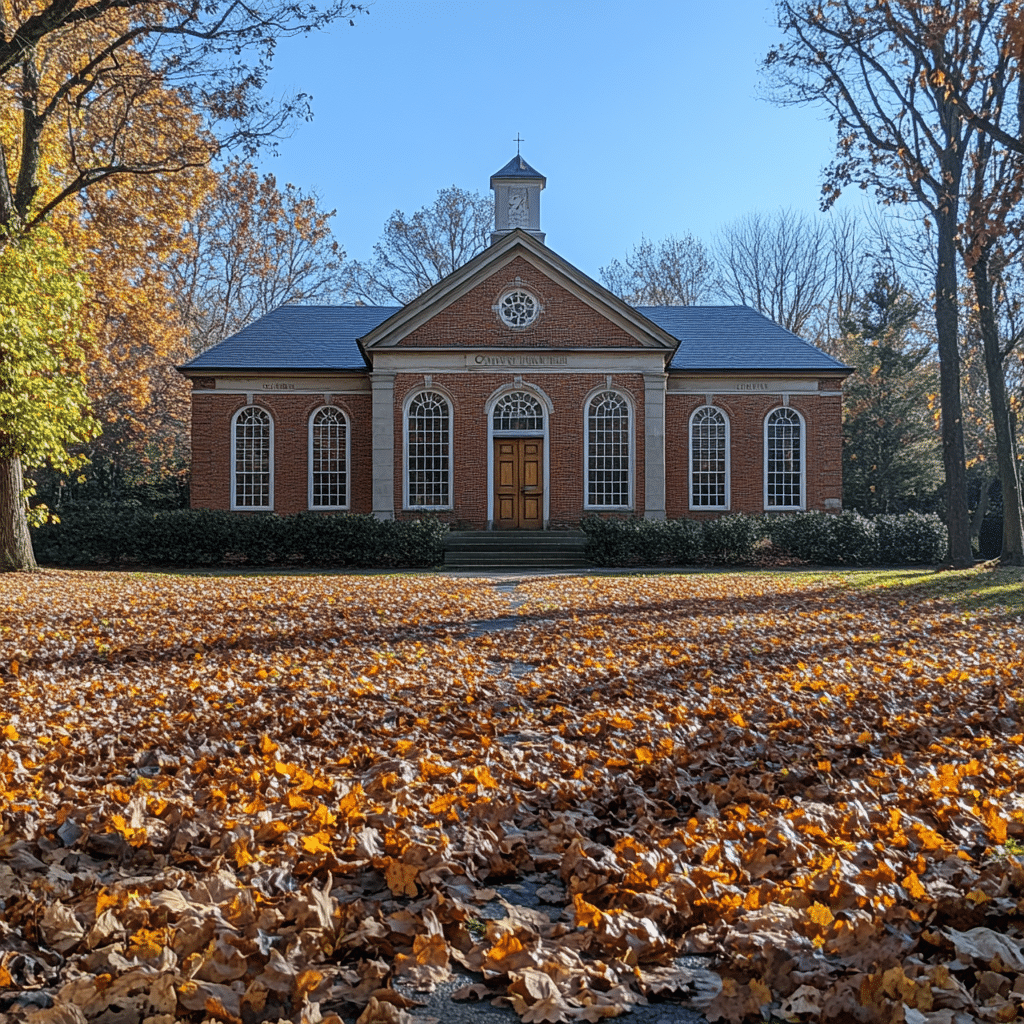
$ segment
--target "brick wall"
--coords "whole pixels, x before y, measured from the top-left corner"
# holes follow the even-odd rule
[[[498,388],[515,383],[513,374],[434,374],[431,385],[451,397],[453,408],[453,467],[454,511],[437,513],[440,518],[471,528],[482,528],[487,524],[488,462],[488,427],[485,407],[489,398]],[[594,390],[606,388],[605,374],[522,374],[522,383],[537,386],[550,400],[554,409],[549,415],[550,499],[550,523],[556,526],[576,524],[583,515],[585,479],[583,442],[585,398]],[[613,375],[613,387],[628,394],[633,402],[633,434],[634,438],[633,485],[634,509],[644,509],[644,390],[642,374]],[[399,374],[395,381],[395,483],[396,515],[410,518],[422,513],[402,510],[403,486],[403,408],[407,395],[424,387],[423,375]]]
[[[782,404],[777,395],[713,395],[713,404],[727,415],[730,426],[730,511],[756,513],[764,512],[764,421],[767,414]],[[841,461],[841,396],[792,395],[789,405],[803,416],[806,433],[806,508],[823,510],[827,499],[842,500]],[[695,409],[705,404],[704,396],[669,394],[666,400],[666,465],[667,517],[673,517],[710,518],[719,512],[690,511],[689,504],[689,418]],[[834,381],[829,389],[839,390]]]
[[[452,303],[403,339],[399,347],[485,348],[490,347],[529,348],[641,348],[638,341],[591,307],[541,273],[522,257],[518,257],[508,265]],[[542,313],[529,327],[512,331],[500,321],[493,308],[505,292],[514,287],[517,276],[521,279],[521,286],[530,290],[541,301]]]
[[[231,417],[246,404],[245,395],[205,393],[192,397],[192,461],[191,504],[198,508],[230,509]],[[308,508],[308,420],[313,411],[325,404],[323,396],[304,394],[260,394],[253,403],[270,412],[274,423],[274,512],[289,514]],[[372,512],[372,475],[370,435],[371,423],[371,397],[367,394],[333,396],[331,404],[347,413],[351,435],[349,479],[351,512]]]
[[[486,402],[497,389],[513,385],[513,374],[434,374],[432,384],[451,397],[453,405],[453,482],[456,509],[437,513],[447,521],[479,529],[487,523],[488,464]],[[577,523],[584,511],[585,467],[583,446],[584,406],[587,395],[607,384],[604,374],[522,374],[522,382],[539,387],[554,405],[549,418],[550,522],[557,526]],[[242,395],[204,393],[194,399],[192,411],[192,507],[230,509],[231,417],[247,403]],[[320,395],[260,395],[255,402],[274,416],[274,506],[283,515],[307,508],[308,417],[323,401]],[[763,426],[765,416],[781,402],[773,395],[715,395],[714,403],[730,421],[731,512],[763,512]],[[806,508],[826,509],[826,499],[841,499],[841,396],[794,395],[789,404],[803,415],[806,429]],[[689,416],[704,403],[703,395],[669,395],[666,399],[666,512],[669,517],[713,517],[716,513],[689,510]],[[364,513],[372,511],[371,397],[367,395],[334,396],[333,403],[349,415],[351,511]],[[633,504],[638,513],[644,509],[644,386],[640,374],[613,375],[613,385],[631,396],[634,416]],[[399,374],[395,382],[395,506],[399,517],[414,517],[419,512],[403,510],[403,405],[410,392],[424,387],[423,375]]]

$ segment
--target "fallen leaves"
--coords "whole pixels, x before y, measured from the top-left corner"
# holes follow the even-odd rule
[[[599,1021],[652,998],[680,1000],[716,1019],[939,1023],[1018,1020],[1024,1000],[1024,757],[1024,628],[1019,617],[966,614],[936,600],[909,607],[881,593],[828,589],[827,581],[755,574],[525,580],[511,595],[487,582],[409,576],[220,578],[53,572],[5,579],[0,605],[0,812],[0,1012],[34,1023],[317,1020],[388,1024],[411,1021],[417,997],[465,970],[481,979],[458,993],[511,1007],[525,1022]]]

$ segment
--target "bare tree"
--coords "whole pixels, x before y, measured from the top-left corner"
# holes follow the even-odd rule
[[[853,215],[844,213],[831,218],[816,218],[787,209],[771,214],[751,213],[721,229],[711,246],[718,269],[718,292],[724,301],[751,306],[794,333],[832,351],[842,323],[865,288],[864,231]]]
[[[191,354],[199,353],[284,303],[337,302],[343,297],[346,254],[334,237],[329,224],[336,212],[321,209],[318,193],[307,193],[287,183],[281,190],[272,174],[260,177],[250,164],[229,164],[219,175],[216,187],[188,225],[182,248],[168,267],[180,315],[188,334],[186,344]]]
[[[845,186],[855,182],[873,190],[884,203],[917,203],[936,226],[935,320],[940,369],[943,457],[948,499],[947,520],[951,558],[956,567],[973,563],[968,520],[958,350],[957,236],[960,226],[961,192],[967,151],[973,132],[947,83],[952,78],[963,84],[962,92],[983,108],[990,85],[989,68],[979,57],[985,52],[1000,10],[999,0],[950,0],[942,5],[915,0],[837,0],[824,10],[815,0],[777,0],[777,15],[785,40],[765,58],[780,102],[824,104],[837,126],[837,157],[826,173],[823,202],[828,207]]]
[[[1000,330],[1010,322],[1010,317],[1000,316],[1000,298],[1004,309],[1007,303],[1006,288],[1007,270],[1020,259],[1021,250],[1018,244],[1012,258],[997,237],[985,237],[968,257],[968,270],[974,289],[976,317],[984,358],[995,445],[996,459],[1003,501],[1003,534],[1001,558],[1005,564],[1024,565],[1024,521],[1022,510],[1020,473],[1017,462],[1013,414],[1007,387],[1006,362],[1024,336],[1020,329]],[[987,146],[991,140],[986,137],[981,145]]]
[[[702,242],[690,234],[680,236],[670,235],[656,243],[644,237],[623,262],[615,260],[599,271],[602,282],[609,290],[631,305],[696,305],[707,301],[714,290],[715,270],[711,256]]]
[[[978,132],[987,136],[1001,147],[1013,153],[1024,156],[1024,77],[1021,73],[1021,64],[1024,57],[1024,0],[999,0],[991,5],[996,18],[994,24],[1001,42],[1001,54],[1010,75],[1016,82],[1015,95],[997,95],[981,93],[971,88],[973,82],[955,77],[943,79],[943,84],[950,99],[966,122]],[[1010,107],[1015,107],[1016,120],[1005,121],[1001,115]],[[937,54],[936,72],[944,76],[941,54]]]
[[[410,217],[396,209],[386,224],[382,238],[374,247],[372,259],[365,262],[353,261],[347,265],[346,284],[348,295],[360,302],[371,305],[405,304],[464,264],[488,246],[493,225],[493,199],[480,193],[463,190],[454,185],[439,191],[433,203],[418,210]]]

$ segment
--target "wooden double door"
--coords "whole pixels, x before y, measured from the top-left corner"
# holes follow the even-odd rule
[[[543,440],[539,438],[502,438],[494,440],[494,474],[495,527],[503,529],[543,529]]]

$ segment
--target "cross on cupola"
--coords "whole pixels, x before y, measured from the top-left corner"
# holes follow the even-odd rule
[[[540,230],[540,193],[546,184],[546,178],[530,166],[521,156],[518,150],[519,144],[523,141],[517,132],[517,155],[490,178],[490,186],[495,195],[495,228],[491,235],[492,243],[516,229],[522,229],[543,243],[545,236]]]

